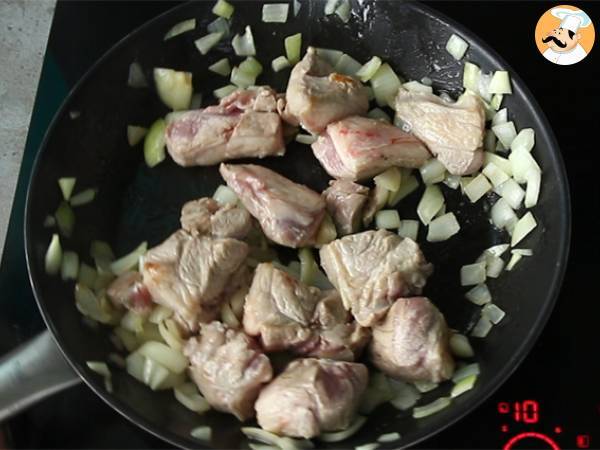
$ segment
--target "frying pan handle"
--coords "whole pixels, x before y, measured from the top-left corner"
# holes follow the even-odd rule
[[[0,422],[13,416],[24,409],[53,394],[79,383],[81,379],[67,363],[49,331],[47,330],[19,347],[0,360]]]

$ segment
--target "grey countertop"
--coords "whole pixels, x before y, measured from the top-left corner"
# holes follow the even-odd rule
[[[33,106],[56,0],[0,0],[0,57],[2,61],[0,65],[0,253],[3,248],[16,184]]]

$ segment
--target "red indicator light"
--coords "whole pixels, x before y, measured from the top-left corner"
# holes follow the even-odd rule
[[[552,439],[545,435],[540,433],[534,432],[525,432],[515,436],[508,441],[503,448],[503,450],[510,450],[520,441],[526,439],[537,439],[542,441],[549,445],[552,450],[560,450],[560,447]]]
[[[588,434],[585,434],[581,435],[581,434],[576,436],[576,444],[578,448],[589,448],[590,444],[590,439]]]
[[[526,400],[522,402],[523,418],[523,422],[530,424],[537,423],[539,419],[539,405],[537,401],[533,400]]]
[[[501,427],[501,431],[504,432],[508,432],[509,430],[507,425],[502,425]]]
[[[499,403],[498,404],[498,412],[504,414],[508,414],[510,411],[510,407],[509,403],[505,402],[501,402]]]
[[[562,427],[558,426],[557,425],[554,429],[554,431],[557,435],[558,434],[562,433]]]

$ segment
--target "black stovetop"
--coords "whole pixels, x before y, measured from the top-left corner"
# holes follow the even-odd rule
[[[573,241],[568,271],[557,307],[540,339],[524,363],[498,392],[471,414],[449,429],[422,443],[418,448],[500,448],[521,431],[544,433],[564,448],[600,448],[600,376],[597,325],[600,313],[594,280],[600,271],[600,188],[598,184],[598,140],[594,139],[600,116],[600,48],[595,50],[582,62],[574,66],[562,67],[552,65],[538,55],[533,39],[534,27],[540,15],[555,4],[540,2],[459,2],[434,2],[432,6],[470,28],[497,50],[520,74],[547,114],[559,141],[567,167],[573,203]],[[32,163],[46,128],[68,91],[98,57],[129,32],[149,19],[174,6],[175,2],[85,2],[58,1],[36,99],[0,271],[0,355],[44,328],[28,282],[23,246],[23,217],[25,196]],[[163,448],[167,445],[132,425],[107,406],[85,386],[79,386],[45,401],[6,423],[9,445],[15,448]],[[600,24],[600,3],[581,2],[573,4],[583,9]],[[539,437],[522,440],[517,448],[552,448]],[[515,422],[515,402],[528,412]],[[539,407],[539,423],[530,423],[536,418],[533,412],[536,403]]]

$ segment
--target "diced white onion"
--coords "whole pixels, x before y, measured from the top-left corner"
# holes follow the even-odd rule
[[[157,328],[162,339],[173,349],[177,351],[181,351],[184,343],[182,339],[176,326],[174,321],[168,319],[164,321],[159,323]]]
[[[506,270],[508,271],[512,271],[512,270],[521,259],[522,259],[523,255],[518,253],[512,253],[509,261],[507,265],[506,266]]]
[[[291,450],[297,450],[303,447],[308,447],[306,444],[310,443],[310,441],[298,440],[279,436],[273,433],[267,431],[261,428],[253,427],[242,427],[241,430],[248,438],[256,441],[265,443],[280,449]]]
[[[446,172],[446,168],[439,160],[435,158],[431,158],[420,167],[419,169],[422,179],[425,184],[433,184],[438,183],[444,181]]]
[[[515,254],[519,254],[523,256],[532,256],[533,254],[533,250],[531,249],[513,249],[512,248],[511,253]]]
[[[486,260],[486,273],[487,277],[492,278],[498,278],[504,268],[505,264],[503,260],[499,257],[490,255],[487,255]]]
[[[204,442],[208,442],[211,440],[212,436],[212,431],[211,427],[207,426],[200,426],[195,428],[190,431],[190,436],[196,439]]]
[[[322,433],[317,437],[320,441],[332,443],[337,442],[344,440],[353,435],[364,425],[367,419],[363,416],[357,416],[350,426],[347,429],[335,432],[326,433]]]
[[[444,179],[443,183],[447,186],[452,189],[457,189],[459,186],[461,177],[458,175],[452,175],[448,173],[447,173]]]
[[[202,55],[206,55],[215,45],[217,45],[223,36],[222,32],[216,32],[214,33],[210,33],[194,41],[195,46]]]
[[[192,383],[185,383],[173,389],[175,398],[184,406],[188,409],[197,413],[201,414],[209,410],[210,406],[204,397],[199,393],[197,387]]]
[[[375,218],[375,227],[378,229],[394,229],[399,228],[401,224],[400,217],[397,210],[381,210],[376,213]]]
[[[136,338],[135,334],[119,326],[113,329],[114,334],[129,352],[135,351],[139,346],[139,344]]]
[[[297,16],[301,8],[301,4],[299,0],[293,0],[293,13],[295,17]]]
[[[351,14],[351,6],[349,0],[341,0],[341,2],[337,8],[336,7],[335,14],[343,21],[341,22],[346,23],[349,21]]]
[[[255,84],[256,80],[256,77],[241,70],[237,67],[234,67],[231,72],[231,76],[230,79],[231,83],[243,89]]]
[[[508,203],[504,198],[500,198],[491,208],[491,216],[492,222],[497,228],[511,230],[514,226],[518,219],[514,211]]]
[[[231,67],[228,58],[223,58],[208,67],[208,71],[209,70],[222,76],[228,76],[231,72]]]
[[[141,88],[148,87],[148,82],[139,63],[134,62],[129,65],[128,79],[127,83],[129,87],[136,88]]]
[[[478,66],[470,62],[466,62],[464,67],[463,74],[463,87],[475,93],[479,93],[479,79],[481,75],[481,71]]]
[[[337,231],[334,223],[329,214],[325,214],[325,216],[317,232],[316,241],[316,246],[319,247],[328,243],[334,240],[337,236]]]
[[[527,183],[525,199],[524,204],[526,208],[531,208],[537,205],[540,191],[541,181],[541,172],[537,170],[533,169],[529,169],[526,174]]]
[[[493,111],[491,107],[490,108],[488,103],[491,99],[491,94],[489,91],[489,86],[492,78],[492,74],[485,73],[481,73],[478,82],[478,91],[477,91],[486,104],[486,109]],[[486,117],[488,121],[489,119]]]
[[[142,345],[138,350],[140,354],[157,362],[176,374],[182,373],[187,368],[188,364],[187,358],[185,358],[182,354],[159,342],[149,341]]]
[[[498,186],[494,188],[494,191],[504,199],[512,208],[516,210],[520,208],[525,195],[525,191],[512,179],[508,179],[508,180]]]
[[[489,152],[484,152],[484,165],[486,166],[492,163],[494,164],[507,175],[510,176],[512,175],[512,168],[511,164],[509,160],[493,153]]]
[[[489,162],[484,168],[482,172],[490,181],[494,187],[498,186],[508,180],[509,176],[493,162]]]
[[[401,86],[405,89],[412,92],[421,93],[425,93],[432,94],[433,90],[431,86],[426,85],[422,84],[417,81],[413,80],[405,83]]]
[[[325,2],[324,13],[326,15],[330,15],[334,13],[338,5],[338,3],[342,0],[327,0],[326,4]]]
[[[412,414],[413,418],[417,419],[426,417],[434,414],[442,410],[447,407],[451,404],[451,397],[442,397],[428,404],[423,406],[415,407]]]
[[[157,91],[159,96],[165,105],[174,110],[185,110],[189,108],[192,95],[192,74],[189,72],[177,71],[165,68],[154,68],[154,79]]]
[[[501,125],[499,124],[507,123],[508,121],[508,110],[507,108],[503,108],[497,112],[492,120],[492,126]]]
[[[393,70],[388,63],[383,63],[370,80],[378,106],[393,106],[394,100],[398,91],[401,86],[401,81],[400,79]]]
[[[297,133],[295,140],[301,144],[310,145],[317,141],[317,137],[309,134],[303,134],[299,133],[298,135]]]
[[[148,131],[147,128],[142,127],[138,126],[128,125],[127,128],[127,138],[129,146],[133,147],[139,143],[144,138]]]
[[[278,72],[287,68],[291,66],[290,62],[286,57],[282,55],[272,60],[271,65],[274,72]]]
[[[235,193],[232,189],[225,185],[219,185],[215,191],[213,195],[213,199],[218,203],[222,205],[230,204],[235,205],[238,203],[239,199]]]
[[[232,41],[232,46],[234,51],[237,56],[252,56],[256,55],[256,50],[253,36],[252,31],[250,26],[246,26],[245,31],[243,35],[237,34],[234,37]]]
[[[73,211],[68,203],[63,201],[59,206],[55,213],[55,217],[58,228],[61,234],[66,237],[70,237],[72,233],[74,225],[75,217]]]
[[[90,289],[77,283],[75,286],[75,300],[77,309],[85,316],[98,322],[107,324],[113,322],[110,305],[104,296],[99,300]]]
[[[531,128],[525,128],[521,129],[511,144],[511,150],[515,151],[520,150],[524,150],[530,152],[535,144],[535,131]]]
[[[541,173],[541,169],[529,151],[522,149],[518,150],[514,150],[510,153],[509,158],[513,173],[513,178],[519,183],[525,183],[527,180],[527,174],[531,171],[537,171]]]
[[[510,148],[512,142],[517,136],[515,127],[513,121],[507,122],[492,126],[492,130],[502,144],[506,148]]]
[[[356,76],[360,78],[362,82],[366,82],[370,80],[375,74],[382,64],[382,60],[377,56],[374,56],[366,63],[356,72]]]
[[[45,270],[47,274],[52,275],[56,275],[61,268],[61,264],[63,256],[62,248],[60,243],[60,239],[58,234],[53,234],[48,248],[45,257]]]
[[[61,265],[61,277],[63,281],[69,280],[73,280],[77,279],[78,275],[79,265],[79,258],[78,254],[72,251],[65,251],[62,258]]]
[[[78,277],[77,282],[89,288],[93,287],[97,276],[96,270],[83,262],[81,262],[78,272]]]
[[[229,21],[222,17],[217,17],[214,21],[210,22],[207,26],[207,33],[222,33],[223,38],[230,36],[230,28]]]
[[[341,74],[349,76],[355,76],[362,66],[359,62],[347,54],[343,54],[339,59],[335,67],[334,66],[334,71]]]
[[[157,305],[152,311],[148,317],[148,321],[152,323],[157,324],[169,318],[173,315],[173,311],[166,307],[161,305]]]
[[[390,168],[378,175],[374,177],[375,184],[392,192],[397,191],[400,187],[402,179],[402,175],[400,170],[396,167],[390,167]]]
[[[481,316],[477,323],[471,331],[470,336],[478,338],[483,338],[487,336],[492,329],[493,325],[489,319],[485,316]]]
[[[397,409],[405,411],[413,407],[421,397],[421,394],[414,385],[399,380],[389,379],[389,384],[394,393],[394,397],[388,402]]]
[[[448,53],[457,61],[462,59],[468,48],[469,44],[463,39],[456,34],[452,34],[448,40],[445,48]]]
[[[489,92],[492,94],[512,94],[512,90],[511,85],[509,74],[507,71],[495,71],[490,83],[489,88]]]
[[[63,177],[58,179],[58,183],[64,199],[65,201],[69,201],[74,188],[76,182],[76,178],[72,177]]]
[[[487,193],[491,190],[492,186],[485,177],[481,174],[479,174],[468,184],[464,187],[464,192],[473,204],[477,201]]]
[[[178,23],[171,28],[164,36],[163,40],[167,40],[181,34],[191,30],[195,29],[196,25],[196,20],[193,18]]]
[[[477,375],[471,375],[464,378],[454,385],[451,391],[450,397],[455,398],[472,389],[474,386],[478,377]]]
[[[499,110],[503,100],[503,94],[494,94],[491,99],[490,104],[491,108],[495,111]]]
[[[107,364],[105,362],[99,361],[86,361],[86,365],[87,365],[89,369],[102,376],[102,377],[109,378],[111,377],[111,373],[109,368]]]
[[[262,10],[262,21],[266,23],[285,23],[287,20],[289,9],[289,4],[285,3],[278,3],[276,4],[267,4],[263,5]]]
[[[144,241],[135,249],[130,253],[113,262],[110,267],[112,272],[117,276],[118,276],[138,266],[140,258],[146,253],[147,249],[147,242]]]
[[[537,222],[531,212],[527,212],[524,216],[519,219],[514,228],[512,235],[511,242],[511,246],[513,247],[519,243],[523,239],[537,226]]]
[[[360,445],[359,445],[355,447],[355,450],[375,450],[379,448],[380,447],[380,443],[368,443]]]
[[[130,309],[121,319],[120,326],[124,329],[132,332],[138,334],[142,332],[144,327],[144,318],[140,315],[131,310]]]
[[[463,366],[457,369],[454,373],[452,377],[452,381],[456,384],[462,380],[470,376],[475,375],[480,375],[480,368],[479,363],[472,363]]]
[[[401,439],[401,435],[399,433],[395,432],[390,432],[392,433],[388,433],[380,435],[377,439],[378,442],[383,443],[387,443],[396,441],[400,439]]]
[[[426,393],[435,390],[439,385],[439,383],[424,380],[422,381],[416,381],[413,383],[417,390],[421,393]]]
[[[497,324],[502,321],[502,320],[506,315],[505,311],[504,311],[496,305],[492,303],[487,303],[489,304],[484,305],[481,312],[483,316],[488,318],[493,324]]]
[[[389,115],[381,109],[379,108],[374,108],[367,113],[367,117],[374,119],[378,119],[386,121],[387,123],[391,123],[391,119]]]
[[[404,238],[408,238],[414,240],[412,241],[417,241],[418,232],[419,226],[419,221],[415,220],[402,220],[399,228],[398,229],[398,235]]]
[[[472,347],[467,337],[459,333],[455,333],[450,336],[449,343],[450,349],[454,356],[461,358],[471,358],[475,355]]]
[[[483,305],[492,301],[492,297],[490,292],[486,284],[482,282],[482,284],[477,285],[468,291],[465,296],[469,301],[479,306]]]
[[[218,99],[221,99],[225,97],[238,90],[238,87],[234,85],[230,84],[225,86],[224,86],[213,91],[213,95]]]
[[[394,192],[390,192],[387,201],[388,206],[394,207],[403,199],[409,195],[413,192],[418,189],[419,183],[416,177],[411,174],[410,170],[402,170],[402,179],[400,188]]]
[[[434,185],[428,185],[417,207],[417,213],[422,223],[428,225],[442,207],[444,203],[444,198],[442,193],[438,186]]]
[[[428,228],[427,241],[432,242],[440,242],[448,239],[460,231],[460,226],[454,214],[450,212],[434,219],[430,223]]]
[[[321,58],[328,62],[332,67],[335,67],[340,59],[344,53],[341,50],[322,48],[315,48],[316,54]]]
[[[229,3],[225,0],[218,0],[212,10],[213,14],[222,17],[226,19],[230,19],[234,11],[234,7]]]
[[[284,47],[286,52],[286,56],[291,65],[294,65],[300,61],[301,50],[302,42],[302,33],[297,33],[289,36],[284,39]]]
[[[318,271],[318,267],[311,249],[309,248],[302,248],[298,251],[298,255],[300,262],[301,267],[300,274],[300,281],[309,285],[312,285],[317,271]]]
[[[477,285],[485,282],[486,278],[486,266],[485,262],[476,263],[462,266],[460,270],[461,285],[466,286]]]

